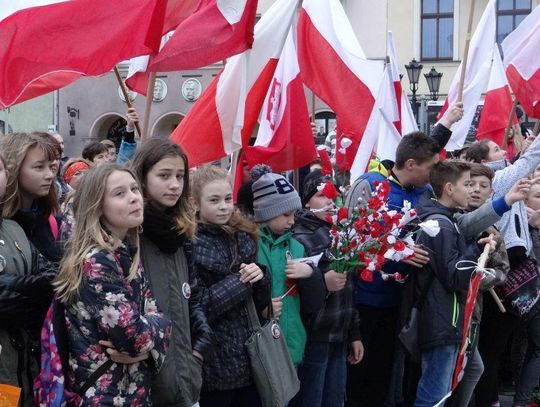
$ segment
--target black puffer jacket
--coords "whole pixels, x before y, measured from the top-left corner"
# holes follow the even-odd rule
[[[345,287],[337,292],[328,292],[323,307],[312,321],[305,321],[308,336],[308,340],[323,342],[351,342],[360,339],[360,325],[358,312],[354,306],[354,286],[351,273],[349,274]],[[293,235],[305,248],[306,256],[312,256],[324,253],[319,263],[319,267],[324,274],[331,269],[331,262],[328,255],[328,250],[331,246],[330,227],[327,223],[319,219],[307,210],[302,210],[297,214],[293,228]]]
[[[473,269],[463,270],[458,270],[456,264],[462,260],[477,261],[480,251],[476,242],[466,242],[453,219],[453,215],[456,211],[448,208],[433,199],[425,199],[420,202],[419,209],[419,216],[422,220],[433,219],[439,221],[440,231],[435,237],[431,237],[424,233],[420,234],[416,243],[423,245],[430,254],[430,260],[423,269],[412,272],[405,285],[409,287],[413,284],[418,297],[431,279],[432,281],[427,291],[424,303],[420,311],[419,328],[419,343],[422,350],[438,346],[458,344],[462,341],[463,317],[463,310],[470,279]]]
[[[247,298],[252,295],[259,313],[270,304],[270,274],[263,268],[264,278],[253,285],[240,282],[239,268],[242,263],[250,264],[256,261],[257,243],[246,232],[235,232],[235,241],[219,226],[200,223],[193,247],[194,260],[201,288],[201,303],[213,331],[214,343],[203,366],[203,390],[225,390],[234,389],[250,385],[252,381],[251,369],[245,343],[251,333],[249,326],[247,311],[245,303]]]

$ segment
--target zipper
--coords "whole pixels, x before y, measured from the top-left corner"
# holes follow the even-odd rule
[[[23,261],[25,269],[28,275],[30,272],[28,265],[28,262],[24,254],[24,253],[19,244],[16,240],[14,240],[14,244],[16,248],[19,252]]]
[[[457,327],[457,325],[459,317],[459,305],[457,299],[456,293],[454,291],[453,296],[453,310],[452,323],[453,327]]]

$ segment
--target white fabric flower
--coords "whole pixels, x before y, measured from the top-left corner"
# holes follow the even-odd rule
[[[106,306],[99,312],[102,318],[101,321],[103,324],[107,325],[112,328],[113,328],[117,325],[120,314],[119,311],[112,306]]]
[[[439,221],[431,219],[426,221],[419,224],[419,226],[422,230],[424,232],[430,236],[431,237],[436,236],[440,231]]]

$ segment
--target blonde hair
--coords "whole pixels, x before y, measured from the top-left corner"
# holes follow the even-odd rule
[[[19,186],[19,177],[21,168],[24,161],[29,150],[36,148],[40,149],[43,153],[46,160],[53,161],[58,158],[58,152],[57,147],[50,139],[39,136],[39,134],[16,133],[0,138],[0,150],[3,154],[8,175],[6,190],[2,212],[2,216],[6,218],[12,218],[22,207],[22,192]],[[39,214],[46,218],[58,209],[58,203],[56,193],[56,189],[53,183],[47,196],[37,199],[38,208]]]
[[[59,271],[53,283],[56,292],[61,302],[70,303],[78,295],[78,291],[83,279],[82,267],[89,253],[93,250],[104,250],[112,252],[118,248],[122,242],[108,234],[101,221],[103,215],[103,204],[108,179],[113,172],[120,171],[127,172],[136,180],[135,175],[130,170],[111,163],[91,168],[82,179],[79,187],[74,194],[73,203],[75,225],[73,233],[68,240],[65,253],[60,265]],[[129,270],[128,281],[130,281],[136,276],[140,261],[138,249]],[[138,246],[138,228],[133,228],[128,231],[131,242]]]
[[[210,183],[216,181],[226,181],[232,188],[232,184],[228,174],[225,170],[213,165],[206,165],[198,168],[193,174],[192,197],[197,206],[200,206],[203,188]],[[232,239],[236,230],[243,231],[251,235],[251,236],[255,241],[259,238],[257,225],[242,216],[239,210],[235,208],[227,224],[222,227]]]

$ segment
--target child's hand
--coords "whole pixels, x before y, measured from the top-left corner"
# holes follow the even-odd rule
[[[133,132],[135,128],[135,123],[139,123],[139,116],[135,108],[131,107],[132,108],[128,108],[127,115],[127,121],[126,130],[129,132]]]
[[[522,178],[506,193],[505,198],[505,202],[510,206],[519,201],[525,200],[528,196],[532,183],[536,182],[539,179],[530,180],[526,178]]]
[[[240,274],[240,281],[243,283],[248,283],[253,284],[263,278],[263,273],[257,264],[253,263],[247,264],[242,263],[239,270]]]
[[[359,363],[363,358],[364,354],[364,350],[363,343],[359,340],[355,341],[353,341],[350,346],[349,356],[348,354],[347,360],[351,365],[355,365]]]
[[[338,273],[333,270],[330,270],[324,274],[325,282],[328,291],[332,292],[336,292],[342,290],[345,286],[347,281],[347,277],[346,273]]]
[[[274,297],[276,298],[272,298],[272,302],[273,314],[276,319],[277,319],[281,316],[283,307],[283,303],[281,297]]]
[[[99,344],[106,348],[105,351],[111,358],[115,363],[124,364],[133,364],[145,360],[149,358],[149,352],[145,352],[141,353],[136,356],[130,356],[129,354],[117,351],[112,343],[113,342],[101,340]]]
[[[413,256],[407,259],[401,261],[413,267],[421,268],[429,262],[429,253],[420,246],[416,245],[412,246],[409,246],[414,252]]]
[[[286,266],[285,271],[287,278],[298,279],[306,278],[310,277],[313,272],[313,268],[305,263],[290,261],[289,259]]]
[[[478,244],[483,248],[485,247],[485,245],[489,244],[489,253],[493,253],[495,251],[496,247],[496,242],[491,233],[489,236],[490,237],[481,238],[483,239],[478,240]]]

